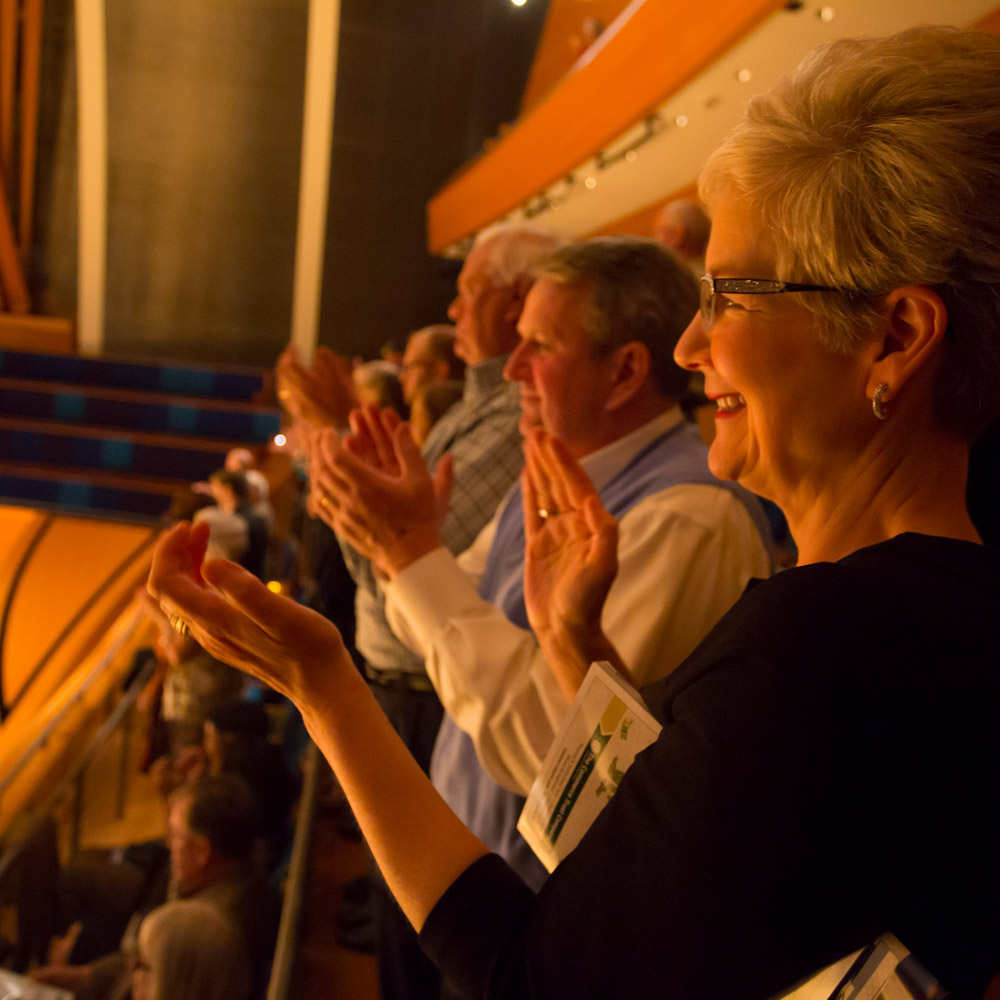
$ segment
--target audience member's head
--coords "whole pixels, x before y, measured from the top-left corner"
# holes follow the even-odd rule
[[[170,505],[164,519],[168,524],[173,524],[183,520],[191,520],[197,511],[205,507],[213,505],[214,501],[211,496],[193,489],[188,485],[175,491],[171,498]]]
[[[461,379],[464,372],[464,363],[455,355],[455,327],[448,324],[437,324],[414,331],[408,339],[401,367],[400,376],[404,398],[407,404],[412,405],[418,391],[425,385]]]
[[[139,928],[137,953],[132,982],[132,1000],[247,1000],[251,992],[251,970],[245,942],[240,932],[215,904],[195,900],[179,900],[166,903],[148,914]]]
[[[248,503],[250,493],[246,476],[243,472],[227,469],[221,469],[212,473],[209,479],[209,483],[212,495],[218,507],[223,510],[231,513]]]
[[[846,352],[876,323],[889,291],[912,284],[933,287],[947,308],[948,328],[936,373],[935,416],[942,427],[969,439],[997,415],[997,386],[1000,382],[1000,342],[992,335],[1000,323],[1000,171],[996,154],[1000,138],[1000,105],[983,99],[983,81],[1000,75],[1000,44],[994,35],[922,26],[887,39],[844,39],[819,48],[773,90],[751,100],[745,118],[708,161],[701,180],[702,194],[709,206],[728,191],[746,205],[763,248],[783,280],[823,284],[843,292],[800,292],[801,300],[819,318],[821,334],[832,349]]]
[[[227,470],[244,472],[247,470],[255,467],[255,462],[252,454],[248,448],[238,447],[228,450],[223,467]]]
[[[535,227],[503,225],[489,228],[480,233],[460,272],[457,282],[457,295],[449,307],[448,316],[455,324],[456,354],[470,365],[508,354],[517,343],[517,323],[527,293],[533,282],[533,270],[537,261],[565,243],[565,237]]]
[[[259,810],[253,794],[245,781],[233,774],[204,775],[192,784],[180,788],[171,798],[168,816],[168,845],[171,855],[172,875],[181,895],[187,895],[215,882],[237,866],[249,862],[259,834]]]
[[[433,426],[450,408],[462,398],[465,385],[460,381],[449,380],[425,385],[420,388],[411,403],[410,424],[414,438],[418,445],[422,445]]]
[[[529,293],[519,326],[521,341],[506,365],[505,377],[521,384],[522,434],[538,424],[560,435],[578,458],[643,425],[673,405],[685,392],[689,375],[673,362],[673,349],[698,306],[698,285],[692,273],[671,253],[651,240],[628,237],[608,237],[565,246],[539,263],[537,282]]]
[[[689,262],[703,261],[710,233],[711,225],[706,212],[698,202],[687,199],[675,199],[665,204],[658,214],[654,227],[654,239]]]
[[[373,405],[379,408],[391,408],[401,415],[405,413],[405,406],[398,368],[390,362],[382,360],[363,362],[353,369],[352,375],[358,404],[362,406]]]
[[[379,350],[379,357],[383,360],[387,361],[398,367],[402,364],[403,350],[395,339],[390,339],[382,344]]]

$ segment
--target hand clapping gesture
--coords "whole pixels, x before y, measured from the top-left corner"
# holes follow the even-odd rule
[[[164,536],[156,547],[148,585],[149,593],[158,600],[175,629],[189,631],[202,647],[217,658],[243,670],[300,704],[325,683],[334,684],[341,670],[357,673],[335,626],[325,618],[285,597],[273,593],[249,572],[226,560],[203,562],[208,538],[208,525],[181,523]]]
[[[346,652],[337,629],[328,620],[288,599],[272,593],[245,569],[225,560],[204,561],[208,526],[181,523],[163,537],[156,547],[148,585],[175,629],[188,631],[213,655],[249,673],[290,698],[300,710],[308,730],[337,775],[379,865],[405,913],[418,930],[443,892],[473,861],[487,853],[487,848],[454,816],[403,745]]]
[[[280,401],[294,421],[307,424],[314,428],[332,427],[341,429],[347,425],[348,414],[358,403],[351,372],[350,362],[327,348],[319,348],[311,367],[302,364],[295,346],[291,344],[281,354],[275,368],[277,392]]]
[[[408,426],[393,411],[367,407],[352,411],[350,417],[351,435],[342,435],[326,430],[320,435],[309,467],[312,490],[311,511],[322,518],[337,534],[391,576],[440,544],[439,527],[446,508],[451,485],[451,463],[448,455],[441,460],[432,479]]]
[[[525,444],[526,463],[522,476],[525,534],[525,598],[530,624],[567,697],[572,700],[594,659],[607,659],[628,679],[629,674],[601,627],[601,611],[617,570],[617,521],[603,508],[590,480],[559,438],[539,428],[532,431]]]

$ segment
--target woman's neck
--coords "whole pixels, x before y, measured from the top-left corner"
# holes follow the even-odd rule
[[[830,473],[821,490],[799,489],[784,512],[799,550],[799,565],[822,561],[836,561],[857,550],[909,531],[976,542],[982,541],[966,509],[965,490],[968,468],[968,446],[940,433],[923,448],[898,449],[874,444],[859,461],[838,475]]]

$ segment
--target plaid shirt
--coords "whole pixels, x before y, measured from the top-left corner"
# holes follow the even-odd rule
[[[498,357],[467,367],[463,397],[433,427],[421,450],[432,473],[443,454],[450,453],[454,461],[454,484],[447,513],[441,528],[441,542],[455,555],[465,550],[488,522],[518,476],[523,464],[522,441],[518,428],[520,413],[520,389],[503,381],[502,372],[507,357]],[[423,661],[397,639],[385,618],[384,595],[376,583],[370,563],[350,547],[342,545],[347,565],[357,584],[356,603],[356,648],[368,663],[379,669],[424,674]]]

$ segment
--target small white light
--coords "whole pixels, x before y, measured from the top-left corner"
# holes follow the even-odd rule
[[[680,128],[685,128],[688,124],[688,118],[684,115],[678,115],[675,120],[675,124]]]
[[[527,0],[511,0],[514,6],[518,6],[519,7],[524,5],[526,1]]]
[[[737,78],[741,83],[745,83],[749,81],[752,77],[752,73],[748,68],[744,68],[739,70],[737,74]]]
[[[634,163],[638,158],[638,154],[636,150],[630,148],[625,154],[624,159],[629,163]]]
[[[829,6],[825,6],[820,9],[819,14],[820,19],[825,22],[831,21],[835,15],[835,10]]]
[[[274,436],[273,442],[276,447],[280,448],[284,447],[287,443],[287,437],[283,434],[279,433]]]
[[[585,178],[584,183],[585,187],[592,190],[598,186],[598,179],[594,176],[589,176]]]

